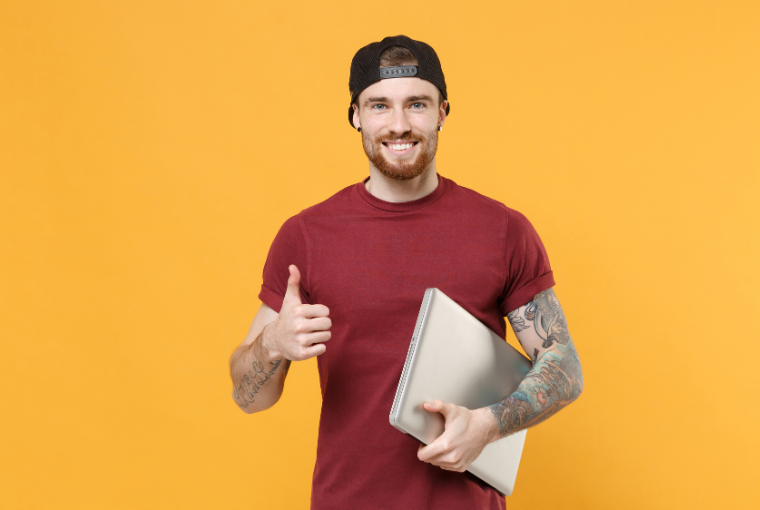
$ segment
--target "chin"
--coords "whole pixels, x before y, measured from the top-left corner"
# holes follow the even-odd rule
[[[405,181],[413,179],[423,174],[427,168],[428,165],[422,166],[412,166],[411,168],[407,166],[393,165],[388,164],[379,166],[375,163],[375,167],[384,175],[392,179]]]
[[[432,136],[432,143],[423,143],[415,157],[408,161],[399,161],[393,162],[389,161],[383,153],[382,148],[371,144],[364,143],[365,152],[373,166],[385,176],[392,179],[402,181],[411,180],[421,175],[428,169],[436,154],[437,148],[437,132]]]

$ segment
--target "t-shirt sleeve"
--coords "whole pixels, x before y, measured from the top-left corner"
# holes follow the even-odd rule
[[[289,219],[283,224],[271,245],[264,267],[262,286],[259,295],[259,299],[268,306],[279,313],[286,290],[289,276],[289,267],[292,263],[298,268],[301,276],[301,299],[303,303],[310,303],[307,282],[308,263],[306,242],[297,215]]]
[[[507,277],[503,292],[500,298],[501,310],[504,316],[533,299],[535,295],[554,286],[554,280],[547,253],[537,232],[525,216],[514,210],[508,208],[507,217],[507,228],[505,244]]]

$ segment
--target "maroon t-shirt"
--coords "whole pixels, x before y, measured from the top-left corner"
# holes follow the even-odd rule
[[[495,490],[471,474],[446,471],[417,459],[418,441],[390,426],[388,417],[426,288],[437,287],[502,337],[506,336],[504,316],[555,284],[547,255],[535,230],[523,215],[501,204],[440,176],[437,189],[421,199],[400,203],[385,202],[371,195],[362,183],[349,186],[325,201],[307,209],[286,221],[274,240],[265,265],[260,300],[279,312],[286,289],[290,263],[300,269],[302,302],[329,306],[332,326],[326,352],[317,358],[323,399],[319,429],[317,459],[313,477],[312,500],[313,510],[400,509],[505,509],[505,500]]]

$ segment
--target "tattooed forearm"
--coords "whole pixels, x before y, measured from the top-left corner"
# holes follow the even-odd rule
[[[563,355],[555,350],[545,352],[513,394],[489,408],[496,419],[500,435],[502,437],[536,424],[553,415],[563,407],[575,400],[582,391],[583,383],[579,359],[571,341],[569,343],[570,351]]]
[[[531,329],[522,339],[529,342],[531,347],[541,345],[541,350],[533,347],[532,357],[534,365],[515,392],[503,400],[489,407],[496,420],[501,438],[502,437],[536,424],[551,416],[578,397],[582,391],[583,383],[580,361],[569,334],[563,311],[552,289],[536,294],[535,299],[507,315],[515,333]],[[535,333],[536,337],[530,338]]]
[[[239,385],[233,391],[233,398],[238,405],[243,408],[254,402],[255,397],[263,386],[277,371],[283,360],[281,359],[269,363],[265,368],[264,362],[256,361],[252,362],[252,367],[243,377]],[[290,364],[290,360],[285,360],[285,365],[284,369],[287,373]]]

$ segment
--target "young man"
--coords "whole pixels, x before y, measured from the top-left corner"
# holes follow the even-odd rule
[[[370,177],[287,220],[273,242],[264,269],[260,308],[242,345],[231,356],[234,401],[248,414],[269,408],[280,398],[290,362],[317,356],[323,400],[312,494],[312,509],[392,508],[396,509],[505,508],[505,499],[485,483],[465,471],[487,444],[548,418],[580,395],[583,386],[580,365],[559,303],[551,288],[554,282],[546,252],[535,230],[522,214],[436,174],[437,139],[450,111],[443,73],[436,52],[426,44],[398,35],[359,49],[351,65],[349,122],[360,132],[369,163]],[[489,407],[471,410],[438,400],[424,405],[429,412],[443,413],[446,432],[427,447],[389,425],[389,414],[424,291],[436,286],[501,336],[505,336],[505,315],[534,366],[516,392]]]

